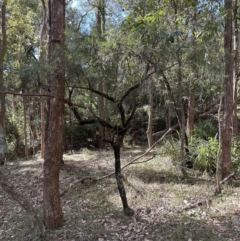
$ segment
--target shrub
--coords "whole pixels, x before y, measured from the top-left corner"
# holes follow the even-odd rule
[[[218,141],[216,137],[215,138],[209,137],[208,141],[198,138],[194,138],[190,141],[189,146],[189,154],[187,158],[189,158],[193,163],[194,169],[204,172],[205,171],[211,174],[215,173],[216,169],[216,166],[217,154],[219,146]]]

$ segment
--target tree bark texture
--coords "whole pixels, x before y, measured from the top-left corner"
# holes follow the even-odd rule
[[[64,102],[63,102],[65,90],[65,77],[63,53],[64,49],[64,43],[65,39],[64,35],[65,25],[65,0],[48,0],[48,58],[49,62],[52,66],[52,71],[48,79],[49,89],[51,93],[56,97],[54,98],[48,99],[47,104],[45,132],[45,144],[44,167],[43,197],[44,219],[44,224],[47,229],[53,229],[62,225],[63,217],[59,188],[59,178],[62,156],[63,129],[64,127]]]
[[[232,45],[232,0],[225,0],[225,9],[226,13],[225,22],[225,34],[224,38],[225,60],[225,76],[223,80],[223,90],[224,94],[223,99],[223,119],[221,131],[221,138],[222,154],[221,158],[222,162],[222,179],[228,176],[232,171],[231,148],[232,128],[233,100],[233,68]]]

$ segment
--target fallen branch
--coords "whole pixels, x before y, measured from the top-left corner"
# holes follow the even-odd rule
[[[122,167],[121,170],[122,170],[128,166],[132,164],[134,164],[134,162],[143,157],[153,149],[158,143],[162,141],[167,134],[172,130],[170,128],[160,139],[153,144],[151,148],[149,148],[146,152],[139,156],[135,158],[131,161]],[[106,178],[111,176],[115,174],[115,172],[113,172],[111,173],[96,179],[96,181],[98,181]]]
[[[72,183],[71,184],[69,188],[61,193],[60,196],[64,196],[67,192],[68,193],[71,188],[75,185],[79,183],[83,183],[87,180],[93,181],[93,182],[102,180],[111,176],[115,174],[115,172],[113,172],[111,173],[98,178],[96,178],[89,176],[83,178]],[[121,170],[122,170],[128,166],[132,164],[137,164],[142,162],[134,163],[135,162],[146,155],[148,153],[159,143],[161,142],[168,133],[172,131],[170,127],[169,130],[158,140],[153,144],[151,148],[149,148],[146,152],[139,156],[135,158],[131,161],[122,167]],[[148,161],[152,159],[155,155],[149,159],[148,160]]]
[[[147,159],[147,160],[131,163],[134,164],[138,164],[145,163],[153,159],[156,155],[155,153],[154,155]]]
[[[34,226],[34,228],[38,228],[40,232],[40,237],[44,240],[45,233],[44,228],[41,221],[40,221],[34,208],[30,201],[24,196],[20,193],[16,192],[12,186],[9,183],[6,176],[1,173],[3,172],[0,172],[0,184],[5,192],[15,201],[25,210],[29,218],[32,222]]]
[[[233,179],[237,180],[236,176],[235,178],[235,173],[231,173],[230,175],[226,177],[221,181],[220,182],[221,185],[226,183],[229,179],[233,178]]]
[[[197,207],[206,205],[208,208],[212,202],[212,199],[203,199],[205,200],[200,200],[195,203],[189,204],[181,210],[186,210],[195,208]]]

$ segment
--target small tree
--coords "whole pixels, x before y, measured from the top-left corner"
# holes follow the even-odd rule
[[[102,97],[108,102],[113,104],[115,110],[115,114],[113,119],[104,119],[97,114],[94,110],[88,107],[89,110],[102,126],[106,128],[111,131],[110,135],[106,136],[100,136],[101,140],[107,143],[110,143],[112,147],[114,152],[115,164],[115,175],[119,192],[121,199],[125,215],[131,216],[135,213],[128,205],[126,193],[122,177],[121,168],[121,148],[123,144],[123,140],[130,126],[131,121],[133,118],[137,107],[136,102],[131,109],[127,111],[128,115],[126,115],[126,111],[124,107],[124,102],[126,102],[128,97],[132,95],[140,86],[142,82],[149,78],[155,72],[155,68],[149,71],[147,68],[145,73],[141,80],[136,84],[131,87],[119,98],[114,97],[95,89],[91,85],[90,80],[84,75],[87,78],[89,85],[88,87],[81,87],[81,89],[85,89]]]

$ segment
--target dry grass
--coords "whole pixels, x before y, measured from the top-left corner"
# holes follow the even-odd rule
[[[65,164],[62,169],[60,179],[61,192],[70,189],[67,194],[63,196],[62,201],[64,216],[64,225],[57,230],[48,232],[43,240],[56,241],[62,240],[79,241],[100,241],[107,240],[111,241],[124,240],[150,241],[171,240],[177,241],[200,240],[204,241],[209,240],[213,241],[230,240],[235,241],[240,240],[239,228],[240,222],[239,212],[240,208],[238,183],[226,186],[223,193],[219,196],[214,196],[215,187],[214,180],[205,176],[195,176],[192,172],[189,179],[184,179],[178,169],[172,165],[172,161],[168,158],[158,155],[149,162],[129,166],[124,172],[130,185],[126,183],[126,187],[129,204],[137,213],[132,217],[127,217],[123,215],[121,203],[116,186],[114,176],[97,182],[87,182],[83,184],[79,183],[69,189],[73,182],[87,176],[99,177],[113,171],[114,163],[112,152],[96,152],[84,150],[79,153],[64,156]],[[16,191],[20,192],[31,201],[39,216],[42,217],[42,160],[36,158],[30,161],[20,161],[16,163],[9,163],[1,168]],[[0,240],[7,241],[13,240],[20,241],[35,241],[40,240],[39,231],[34,228],[31,221],[25,211],[5,193],[0,188]],[[128,150],[123,153],[123,165],[141,152],[141,150]]]

